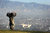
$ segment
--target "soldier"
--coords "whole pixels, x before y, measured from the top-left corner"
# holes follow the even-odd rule
[[[7,15],[9,18],[9,22],[10,20],[9,25],[11,30],[15,29],[14,28],[15,23],[14,22],[14,18],[16,15],[16,13],[14,12],[9,13],[8,11]]]

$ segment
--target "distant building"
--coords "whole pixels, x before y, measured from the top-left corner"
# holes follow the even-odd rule
[[[50,31],[50,27],[48,27],[48,31]]]
[[[31,24],[21,24],[23,28],[30,28],[31,26]]]

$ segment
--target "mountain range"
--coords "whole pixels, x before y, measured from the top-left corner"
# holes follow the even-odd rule
[[[26,12],[26,13],[30,13],[34,15],[35,14],[35,15],[39,15],[40,14],[40,15],[47,15],[50,14],[50,5],[38,4],[38,3],[31,2],[31,3],[18,2],[18,1],[8,1],[8,0],[7,1],[5,0],[4,2],[3,0],[0,0],[0,8],[1,10],[0,11],[3,11],[4,10],[4,11],[11,11],[12,10],[12,11],[22,12],[25,13]],[[2,10],[3,7],[3,10]],[[6,9],[6,10],[5,10]]]

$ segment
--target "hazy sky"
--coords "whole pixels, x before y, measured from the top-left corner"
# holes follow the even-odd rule
[[[25,2],[29,3],[27,2],[34,2],[42,4],[45,4],[50,5],[50,0],[10,0],[12,1],[16,1]]]

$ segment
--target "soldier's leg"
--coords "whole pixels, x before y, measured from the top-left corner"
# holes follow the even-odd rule
[[[14,25],[11,25],[10,28],[12,30],[14,30]]]

